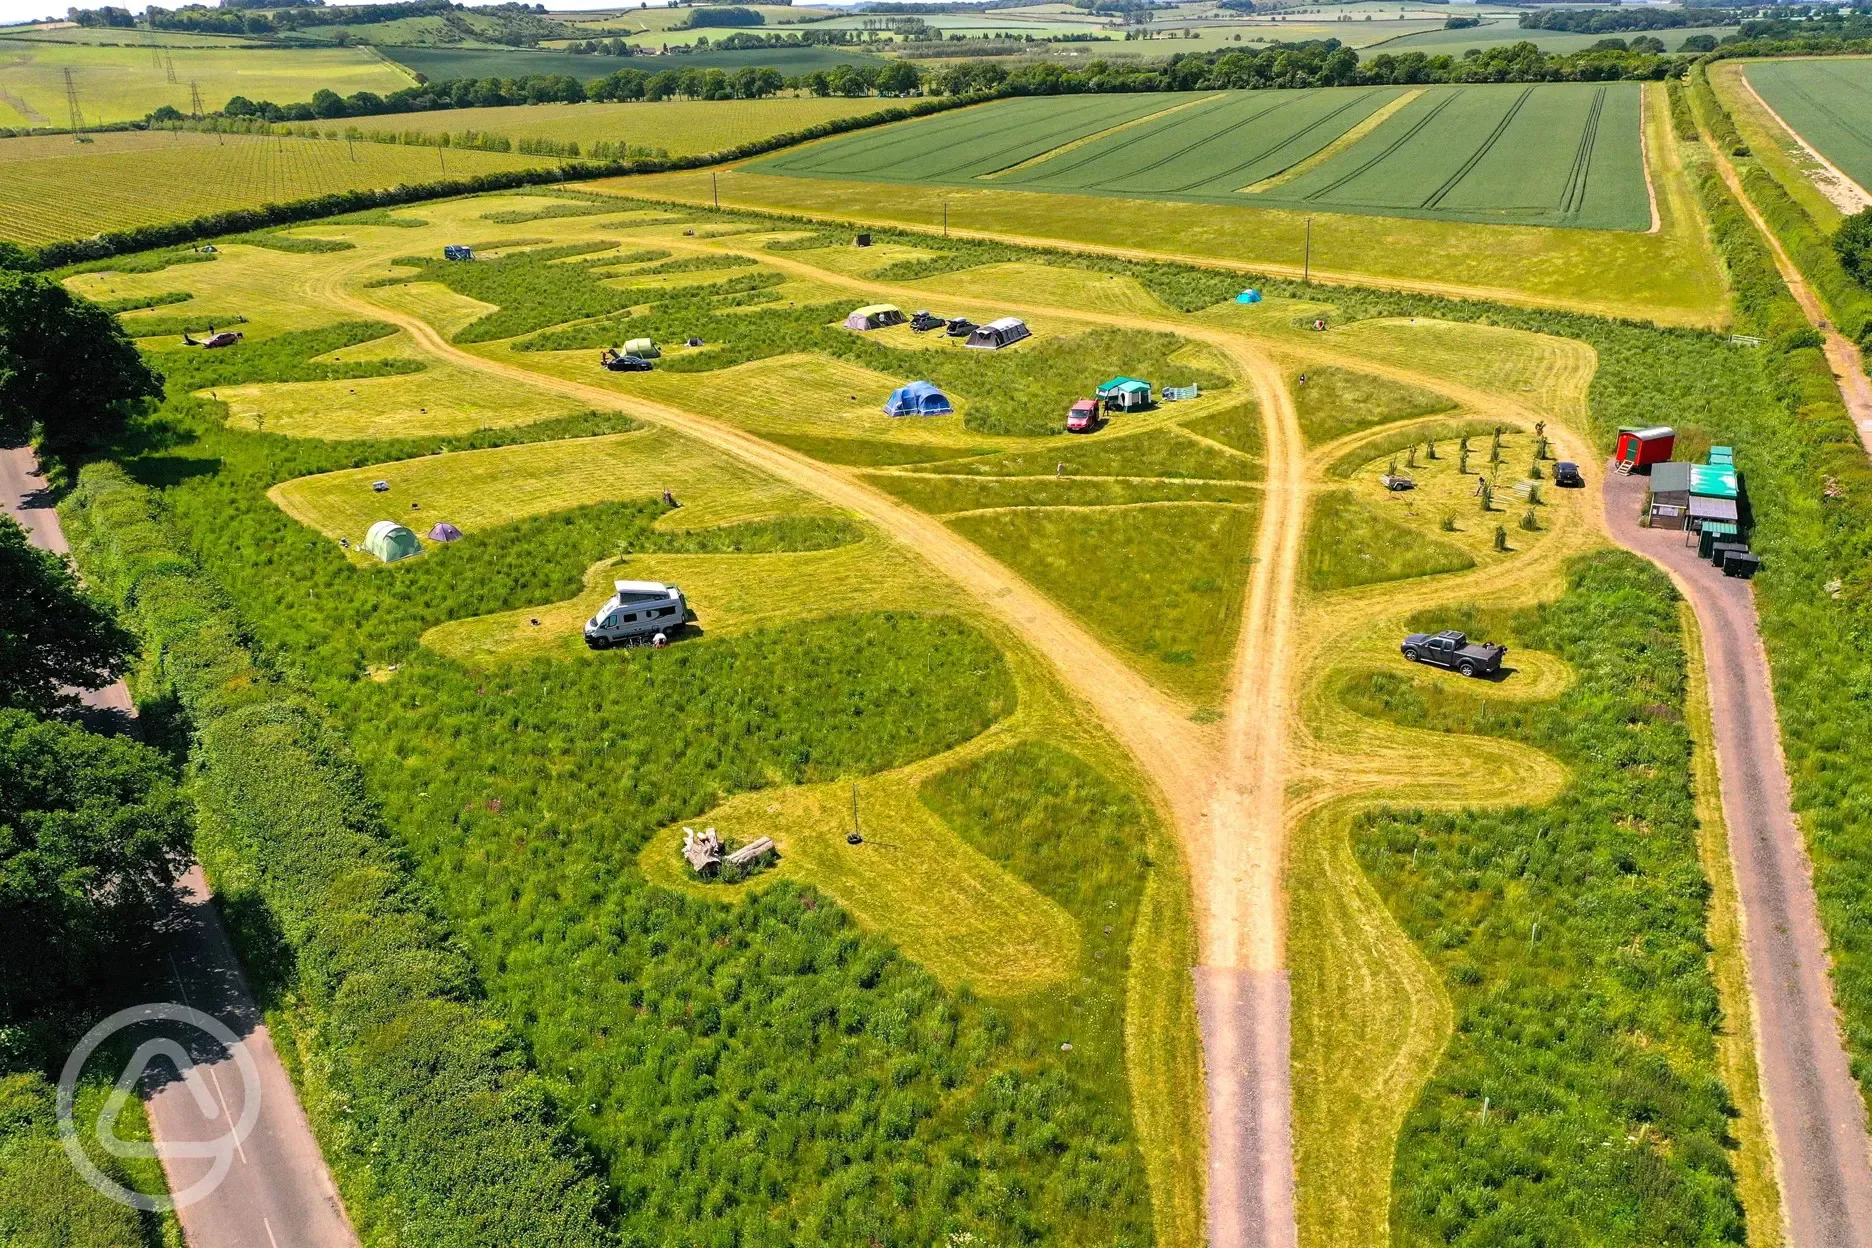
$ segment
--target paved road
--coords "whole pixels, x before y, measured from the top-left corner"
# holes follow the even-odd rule
[[[357,1244],[320,1151],[216,913],[201,869],[194,865],[183,880],[177,906],[164,924],[170,993],[176,1001],[217,1017],[237,1035],[242,1061],[190,1026],[166,1023],[159,1029],[192,1056],[212,1095],[211,1113],[199,1106],[186,1083],[173,1078],[169,1066],[153,1064],[143,1085],[153,1137],[160,1147],[225,1137],[251,1096],[257,1096],[260,1110],[250,1133],[240,1140],[226,1178],[201,1200],[176,1210],[190,1248],[356,1248]],[[29,448],[0,449],[0,505],[27,529],[34,546],[62,553],[68,549],[55,512],[44,501],[34,458]],[[206,1173],[210,1158],[164,1157],[171,1192],[184,1191]],[[132,703],[122,682],[83,696],[89,706],[128,717]],[[249,1088],[238,1067],[257,1071],[257,1082]]]
[[[1861,1248],[1872,1245],[1872,1160],[1859,1088],[1851,1075],[1832,998],[1824,933],[1818,917],[1810,859],[1793,813],[1766,655],[1760,642],[1751,582],[1725,577],[1684,544],[1684,533],[1638,527],[1646,480],[1612,473],[1608,464],[1604,496],[1607,524],[1615,541],[1665,567],[1687,595],[1702,625],[1722,796],[1743,913],[1744,945],[1756,1015],[1756,1046],[1792,1246],[1796,1248]]]

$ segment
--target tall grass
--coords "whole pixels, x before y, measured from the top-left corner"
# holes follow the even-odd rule
[[[1663,573],[1629,555],[1610,552],[1574,561],[1562,599],[1514,617],[1510,640],[1557,653],[1577,669],[1580,682],[1552,704],[1500,703],[1445,681],[1366,671],[1345,678],[1339,691],[1356,711],[1418,728],[1508,737],[1546,750],[1573,768],[1574,783],[1551,806],[1443,812],[1389,808],[1359,819],[1353,833],[1356,856],[1396,917],[1439,971],[1456,1007],[1456,1033],[1401,1132],[1394,1174],[1393,1231],[1402,1242],[1459,1244],[1550,1243],[1717,1245],[1742,1240],[1741,1212],[1726,1151],[1731,1103],[1717,1073],[1712,1036],[1719,1014],[1703,937],[1708,887],[1698,864],[1684,713],[1684,659],[1673,591]],[[1413,623],[1431,629],[1453,621],[1437,615]]]
[[[1403,526],[1376,512],[1349,490],[1325,491],[1315,499],[1307,526],[1305,556],[1310,589],[1324,591],[1470,569],[1476,565],[1473,558],[1459,547]]]

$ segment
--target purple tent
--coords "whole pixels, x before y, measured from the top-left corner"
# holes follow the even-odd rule
[[[449,542],[459,540],[462,536],[461,532],[455,525],[445,522],[437,522],[427,534],[430,541]]]

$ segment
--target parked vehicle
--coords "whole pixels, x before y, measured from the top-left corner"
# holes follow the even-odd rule
[[[915,313],[910,322],[911,329],[919,334],[945,327],[947,323],[946,318],[937,316],[926,310],[920,310]]]
[[[1069,411],[1066,421],[1067,432],[1079,433],[1095,431],[1098,424],[1098,404],[1093,400],[1086,399],[1075,402]]]
[[[1505,646],[1488,643],[1470,643],[1462,631],[1448,630],[1435,634],[1410,634],[1404,639],[1401,649],[1406,659],[1454,670],[1465,676],[1482,676],[1499,672],[1507,650]]]
[[[453,261],[472,261],[475,257],[471,247],[464,245],[451,245],[444,246],[444,255],[446,260]]]
[[[1400,474],[1384,474],[1379,478],[1381,483],[1387,490],[1395,492],[1406,491],[1414,489],[1414,480],[1408,476]]]
[[[636,355],[621,352],[608,348],[601,352],[600,360],[601,366],[611,371],[651,371],[653,366],[650,360]]]
[[[959,317],[948,320],[947,325],[947,336],[953,338],[967,338],[977,327],[974,323],[963,317]]]
[[[616,592],[584,626],[584,638],[589,648],[601,650],[621,645],[658,644],[655,639],[675,633],[687,619],[686,602],[678,586],[659,582],[618,580],[614,582]]]
[[[1581,488],[1586,484],[1576,462],[1561,461],[1556,463],[1553,472],[1553,480],[1556,487],[1565,488]]]

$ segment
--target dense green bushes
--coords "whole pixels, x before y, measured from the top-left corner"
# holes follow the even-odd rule
[[[1707,886],[1698,862],[1683,703],[1685,671],[1675,595],[1663,573],[1630,555],[1608,552],[1574,562],[1563,598],[1510,620],[1508,640],[1556,653],[1576,667],[1580,682],[1553,703],[1501,703],[1445,682],[1375,671],[1347,676],[1339,691],[1361,713],[1431,730],[1506,736],[1549,752],[1573,768],[1573,784],[1550,806],[1464,811],[1380,810],[1354,825],[1354,852],[1394,914],[1440,972],[1456,1007],[1455,1035],[1399,1138],[1392,1225],[1400,1242],[1492,1247],[1506,1243],[1717,1244],[1742,1241],[1741,1214],[1725,1149],[1730,1104],[1715,1067],[1713,1036],[1719,1013],[1703,940]],[[1459,622],[1441,616],[1414,621],[1412,627],[1436,628]]]

